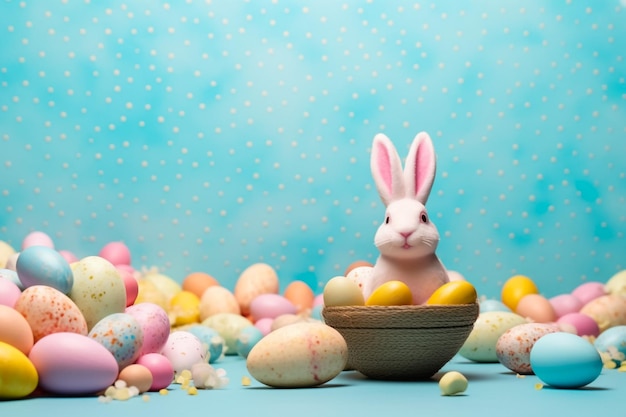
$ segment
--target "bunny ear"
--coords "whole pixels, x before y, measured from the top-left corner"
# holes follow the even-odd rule
[[[401,160],[394,146],[388,137],[383,134],[378,134],[374,137],[371,155],[371,169],[374,180],[381,199],[385,205],[396,199],[403,198],[405,194],[405,188],[404,184]]]
[[[433,144],[429,135],[425,132],[420,132],[414,139],[409,151],[405,165],[404,173],[407,197],[414,198],[423,204],[425,204],[429,196],[434,181],[436,169],[436,157]]]

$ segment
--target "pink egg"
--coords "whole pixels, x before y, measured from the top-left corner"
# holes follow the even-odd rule
[[[141,350],[140,355],[144,355],[150,353],[159,353],[167,341],[170,333],[170,322],[166,311],[159,305],[147,302],[140,303],[129,306],[125,309],[126,313],[132,315],[139,323],[142,329],[143,335],[143,344]]]
[[[573,312],[578,312],[583,305],[579,298],[571,294],[562,294],[551,298],[549,300],[553,308],[557,318]]]
[[[313,303],[313,307],[322,306],[323,306],[324,302],[323,297],[323,293],[315,296]]]
[[[152,384],[150,387],[149,391],[159,391],[160,389],[167,388],[173,381],[175,372],[169,360],[164,356],[158,353],[149,353],[139,357],[136,363],[144,366],[151,372],[153,379]]]
[[[275,318],[281,315],[290,314],[296,314],[297,310],[296,306],[284,297],[278,294],[266,293],[268,294],[261,294],[254,298],[250,304],[250,314],[253,318],[254,321],[264,318]]]
[[[562,316],[557,320],[557,324],[567,331],[569,327],[573,328],[578,336],[592,336],[597,337],[600,333],[599,327],[596,321],[591,317],[585,314],[577,312],[573,312]]]
[[[528,294],[521,298],[517,305],[515,313],[523,317],[539,323],[548,323],[556,321],[556,314],[549,300],[540,294]]]
[[[573,290],[571,294],[576,297],[581,301],[582,305],[584,305],[597,298],[606,295],[605,285],[600,282],[595,282],[591,281],[580,285]]]
[[[109,261],[114,265],[131,265],[131,256],[129,248],[122,242],[110,242],[103,247],[99,252],[99,256]]]
[[[254,326],[258,328],[264,336],[268,334],[272,331],[272,322],[273,324],[274,319],[270,318],[264,318],[257,320],[254,324]]]
[[[116,268],[120,274],[124,282],[125,287],[126,291],[126,307],[133,305],[138,295],[139,289],[138,282],[134,275],[134,270],[126,265],[117,265]]]
[[[77,262],[79,259],[75,254],[69,251],[65,250],[60,250],[59,253],[66,261],[70,264],[74,262]]]
[[[20,288],[12,281],[7,278],[0,276],[0,305],[4,305],[13,308],[21,294]]]
[[[27,248],[31,246],[43,246],[54,249],[54,245],[53,241],[50,236],[43,232],[39,231],[35,231],[30,233],[23,239],[22,244],[22,250]]]

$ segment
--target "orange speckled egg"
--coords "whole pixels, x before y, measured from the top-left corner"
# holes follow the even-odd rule
[[[27,320],[17,311],[10,307],[0,304],[0,342],[4,342],[16,348],[27,356],[34,343],[33,333]]]
[[[518,315],[538,323],[551,323],[556,321],[557,317],[553,307],[549,300],[545,297],[539,294],[527,294],[519,300],[515,311]]]
[[[296,280],[292,282],[286,287],[283,295],[288,300],[297,308],[298,313],[304,312],[311,309],[313,306],[315,295],[312,289],[305,282]]]
[[[192,272],[185,277],[182,283],[182,289],[193,293],[199,298],[201,298],[205,290],[210,287],[220,285],[217,279],[207,273],[203,272]]]
[[[344,276],[347,276],[350,272],[356,268],[365,266],[369,267],[373,267],[373,264],[370,262],[362,260],[360,260],[352,263],[347,267],[344,273]]]
[[[535,284],[529,277],[521,275],[515,275],[507,280],[502,287],[501,296],[501,300],[507,307],[513,311],[516,311],[517,304],[525,295],[532,294],[537,294],[539,291]]]

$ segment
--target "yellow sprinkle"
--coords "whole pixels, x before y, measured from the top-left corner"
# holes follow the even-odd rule
[[[247,376],[243,376],[241,382],[242,386],[250,386],[251,384],[251,379]]]
[[[187,390],[187,393],[190,395],[197,395],[198,393],[198,391],[196,387],[192,386]]]
[[[142,400],[145,402],[149,402],[150,400],[150,396],[146,394],[142,395]]]
[[[526,377],[526,375],[518,374],[516,374],[516,377],[521,379]]]
[[[617,368],[619,372],[626,372],[626,364],[622,364],[619,368]]]
[[[545,386],[541,383],[537,383],[535,384],[535,388],[536,390],[540,390]]]
[[[125,401],[131,398],[130,392],[129,392],[128,388],[123,388],[119,389],[115,392],[114,399],[121,401]]]
[[[604,367],[604,368],[609,369],[614,369],[618,366],[617,365],[613,360],[608,360],[603,363]]]
[[[162,395],[168,395],[169,391],[165,388],[164,388],[160,390],[159,389],[159,394]]]

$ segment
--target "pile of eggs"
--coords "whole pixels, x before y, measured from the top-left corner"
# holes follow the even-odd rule
[[[465,358],[477,362],[499,362],[517,375],[535,374],[542,382],[557,388],[578,388],[593,382],[600,374],[603,367],[626,369],[626,277],[624,270],[610,278],[606,283],[588,282],[582,284],[569,293],[548,298],[542,295],[534,281],[527,276],[517,275],[510,278],[503,284],[500,300],[492,299],[480,300],[480,312],[473,330],[458,353]]]

